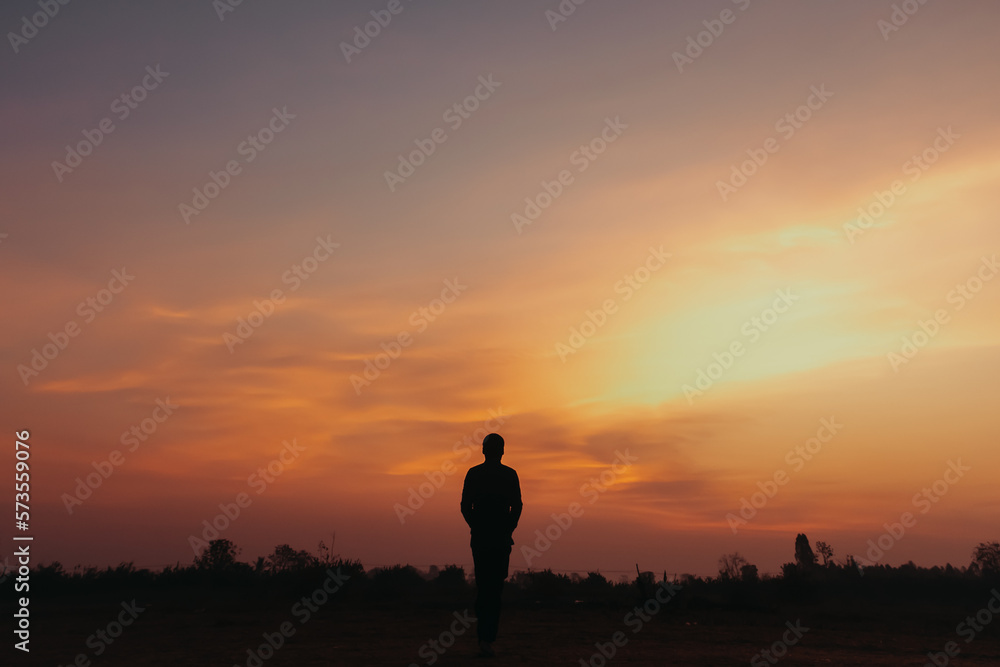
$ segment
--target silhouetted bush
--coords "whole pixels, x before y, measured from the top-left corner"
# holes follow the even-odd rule
[[[396,600],[402,598],[409,598],[423,594],[428,589],[428,583],[412,565],[396,565],[388,568],[380,568],[372,571],[369,576],[370,580],[369,590],[375,600]]]
[[[467,592],[469,587],[464,569],[460,566],[456,565],[448,565],[444,569],[439,571],[437,576],[433,581],[433,585],[436,593],[444,595],[459,595]]]

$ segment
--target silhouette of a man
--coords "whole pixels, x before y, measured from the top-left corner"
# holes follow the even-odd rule
[[[504,450],[504,440],[499,434],[491,433],[484,438],[482,451],[486,461],[469,469],[465,479],[461,502],[462,515],[470,527],[477,593],[475,608],[478,621],[477,630],[481,656],[494,656],[492,644],[496,639],[499,622],[502,589],[508,573],[511,550],[513,543],[512,534],[517,526],[522,510],[522,502],[518,476],[515,470],[500,463]]]

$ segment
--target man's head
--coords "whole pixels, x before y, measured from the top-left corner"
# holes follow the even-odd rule
[[[504,440],[498,433],[491,433],[484,438],[482,451],[484,456],[487,461],[500,461],[504,452]]]

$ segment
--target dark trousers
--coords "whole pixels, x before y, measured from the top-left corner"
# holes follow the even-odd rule
[[[494,642],[497,636],[501,604],[501,596],[505,580],[508,574],[511,545],[472,545],[477,593],[475,608],[478,621],[477,632],[479,641]]]

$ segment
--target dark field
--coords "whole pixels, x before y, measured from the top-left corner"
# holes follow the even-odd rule
[[[956,625],[976,608],[937,608],[933,605],[880,606],[869,604],[861,612],[832,608],[828,605],[786,605],[767,611],[700,609],[698,600],[670,601],[636,633],[637,621],[624,622],[631,608],[565,603],[547,605],[518,602],[504,610],[496,659],[476,658],[475,626],[465,630],[454,614],[472,606],[469,596],[453,608],[442,606],[407,608],[335,595],[305,620],[304,606],[293,612],[296,597],[283,596],[270,600],[247,597],[245,592],[155,591],[135,596],[142,613],[98,656],[94,655],[101,642],[87,638],[116,619],[132,595],[55,601],[36,598],[32,608],[33,627],[30,660],[18,652],[14,664],[69,665],[83,652],[94,666],[256,665],[304,667],[334,665],[557,665],[604,664],[598,657],[590,662],[598,641],[609,650],[615,632],[622,632],[610,665],[773,665],[759,653],[781,640],[789,622],[808,628],[777,663],[783,665],[926,665],[928,651],[940,652],[950,640],[958,642],[961,653],[948,665],[1000,665],[999,628],[990,623],[970,644],[956,634]],[[264,644],[266,633],[283,646],[261,662],[249,658],[248,651]],[[456,625],[454,643],[440,655],[426,643],[433,639],[451,645],[449,626]],[[275,639],[284,622],[290,638]]]

